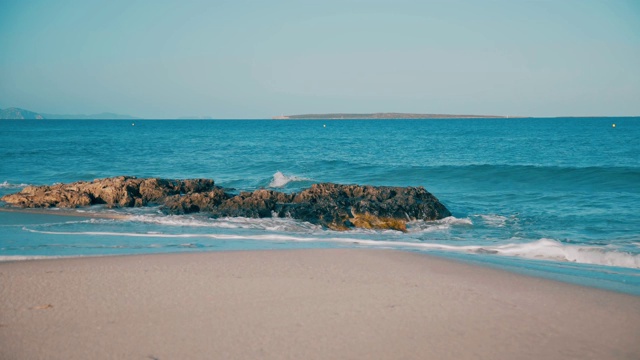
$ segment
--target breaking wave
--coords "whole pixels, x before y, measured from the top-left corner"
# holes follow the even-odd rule
[[[194,217],[175,215],[165,216],[143,215],[129,216],[126,221],[172,226],[213,228],[226,229],[253,229],[271,231],[281,231],[304,232],[321,231],[322,227],[318,225],[286,218],[276,218],[278,217],[263,218],[227,217],[215,219],[203,217]]]
[[[18,189],[23,188],[27,186],[29,186],[29,184],[22,183],[18,184],[9,183],[8,181],[3,181],[5,182],[0,183],[0,189]]]
[[[410,233],[426,233],[440,231],[444,231],[449,229],[453,226],[471,226],[474,224],[470,218],[457,218],[453,216],[450,216],[439,220],[429,221],[418,220],[407,223],[407,228]]]
[[[523,258],[573,262],[579,263],[622,267],[629,268],[640,268],[640,254],[632,254],[602,247],[592,246],[567,245],[552,239],[543,238],[537,241],[526,243],[517,243],[507,244],[491,247],[475,247],[475,252],[482,253],[494,253],[499,255],[523,257]]]
[[[333,243],[349,246],[361,246],[382,248],[464,252],[464,253],[518,257],[522,258],[588,264],[640,269],[640,254],[633,254],[608,247],[599,246],[569,245],[552,239],[544,238],[535,241],[511,243],[499,245],[452,245],[448,243],[428,242],[406,237],[397,237],[393,239],[376,240],[369,236],[361,238],[366,233],[356,232],[350,234],[324,231],[312,224],[296,222],[290,219],[246,219],[242,218],[224,219],[220,222],[195,219],[167,219],[148,217],[140,217],[136,221],[161,221],[165,225],[220,227],[234,227],[250,229],[284,231],[289,233],[277,233],[263,232],[250,234],[196,233],[132,232],[108,231],[64,231],[42,230],[24,227],[24,231],[35,233],[57,235],[102,236],[152,238],[171,238],[180,239],[193,238],[221,240],[243,240]],[[451,222],[467,227],[473,223],[468,219],[447,218],[434,223],[432,227],[450,226]],[[297,233],[291,232],[291,227],[296,227]],[[432,231],[427,227],[424,231]]]
[[[508,218],[504,216],[493,214],[479,214],[481,215],[477,215],[483,220],[484,224],[490,227],[503,227],[506,225]]]
[[[311,179],[304,178],[291,175],[290,176],[286,175],[279,171],[277,171],[273,176],[271,181],[268,185],[268,187],[273,188],[281,188],[285,186],[291,182],[310,181]]]

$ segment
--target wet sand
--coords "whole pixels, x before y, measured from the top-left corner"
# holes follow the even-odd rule
[[[349,249],[315,249],[122,256],[22,261],[0,263],[0,359],[238,359],[636,359],[640,358],[640,297],[519,275],[414,253],[385,250]]]

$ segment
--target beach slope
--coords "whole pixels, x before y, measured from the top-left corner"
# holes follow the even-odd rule
[[[0,359],[205,359],[220,358],[313,359],[640,359],[640,297],[610,292],[504,272],[408,252],[362,249],[329,249],[323,250],[252,251],[57,259],[0,263]]]

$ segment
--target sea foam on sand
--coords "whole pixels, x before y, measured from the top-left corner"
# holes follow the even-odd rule
[[[640,355],[640,297],[534,278],[408,252],[365,249],[324,249],[316,250],[250,251],[82,258],[5,262],[0,265],[0,359],[106,359],[111,358],[200,359],[211,358],[316,359],[366,358],[389,359],[638,359]]]

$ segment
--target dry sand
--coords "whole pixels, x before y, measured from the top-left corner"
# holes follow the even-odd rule
[[[81,258],[0,263],[0,359],[392,359],[640,359],[640,297],[604,291],[499,271],[413,253],[382,250],[321,250],[258,251]]]

